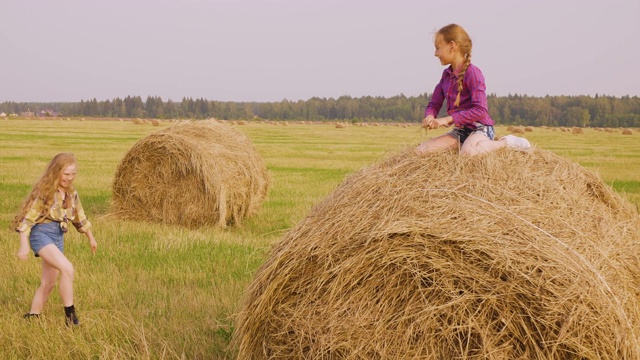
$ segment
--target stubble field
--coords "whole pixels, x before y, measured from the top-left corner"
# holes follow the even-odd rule
[[[114,172],[122,157],[140,138],[171,124],[163,121],[157,126],[122,121],[0,120],[0,235],[0,251],[3,260],[0,264],[0,358],[76,358],[189,359],[234,358],[234,350],[229,347],[234,328],[234,322],[244,291],[272,245],[336,187],[346,175],[402,149],[445,131],[420,132],[418,127],[378,126],[337,128],[331,124],[291,124],[287,126],[261,123],[234,126],[249,136],[267,164],[271,179],[269,194],[258,215],[247,220],[241,227],[222,230],[214,228],[189,229],[173,226],[115,220],[107,216]],[[60,152],[74,152],[80,162],[76,184],[99,245],[98,252],[92,257],[86,238],[71,229],[66,238],[65,252],[76,268],[75,300],[82,325],[73,329],[65,328],[62,304],[56,289],[38,321],[24,321],[21,315],[28,311],[33,294],[39,283],[40,260],[31,257],[25,262],[17,260],[18,235],[7,227],[18,206],[53,155]],[[624,136],[619,128],[610,133],[587,128],[582,135],[550,128],[535,128],[524,134],[536,146],[570,159],[593,171],[636,205],[640,207],[640,131]],[[496,127],[498,135],[506,135],[506,127]]]

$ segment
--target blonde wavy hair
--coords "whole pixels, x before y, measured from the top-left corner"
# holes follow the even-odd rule
[[[44,172],[39,179],[34,185],[31,191],[21,204],[20,210],[9,226],[14,230],[23,219],[36,199],[41,198],[43,201],[43,205],[40,211],[42,215],[46,214],[53,203],[54,195],[58,189],[60,175],[68,166],[77,164],[75,155],[71,153],[59,153],[52,158]],[[72,185],[70,189],[73,193],[74,189]]]
[[[456,43],[458,51],[462,53],[464,60],[463,68],[459,74],[457,83],[458,87],[458,93],[454,105],[459,107],[461,93],[463,89],[463,82],[464,76],[471,62],[472,41],[467,32],[460,26],[456,24],[450,24],[443,27],[437,31],[436,36],[441,35],[446,43],[450,43],[452,41]]]

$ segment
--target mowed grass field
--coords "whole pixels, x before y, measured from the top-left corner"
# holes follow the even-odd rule
[[[140,138],[171,124],[165,121],[156,127],[149,124],[135,125],[129,121],[0,120],[0,257],[0,359],[42,358],[113,359],[233,359],[235,355],[230,343],[243,294],[255,271],[265,260],[272,244],[306,215],[315,204],[321,201],[349,174],[376,161],[447,130],[420,132],[418,127],[378,126],[337,128],[330,124],[291,124],[287,126],[266,124],[233,125],[249,136],[266,162],[271,178],[269,194],[260,213],[237,228],[224,229],[206,228],[191,230],[175,226],[114,220],[108,216],[112,180],[121,158]],[[86,238],[72,229],[66,237],[65,252],[76,268],[75,300],[82,325],[71,330],[65,326],[61,300],[55,289],[38,321],[23,320],[39,282],[40,259],[18,260],[15,256],[18,246],[18,235],[8,227],[19,205],[50,159],[58,152],[74,152],[80,162],[76,184],[99,245],[98,252],[92,257]],[[630,201],[640,207],[640,130],[628,135],[586,129],[582,135],[555,129],[535,128],[524,135],[539,148],[549,150],[573,160],[594,171]],[[506,127],[496,127],[498,135],[506,135]]]

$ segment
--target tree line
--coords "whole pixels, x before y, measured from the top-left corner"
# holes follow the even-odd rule
[[[6,102],[0,104],[0,113],[21,114],[28,112],[41,115],[72,117],[156,118],[161,119],[195,119],[214,118],[228,120],[249,120],[256,119],[285,121],[290,120],[321,121],[380,122],[419,122],[423,117],[425,107],[428,103],[431,95],[427,93],[409,97],[402,94],[388,98],[367,96],[356,98],[349,96],[342,96],[336,99],[314,97],[307,100],[291,101],[285,99],[279,102],[230,102],[214,101],[201,98],[183,98],[180,102],[169,100],[163,101],[161,97],[149,96],[145,101],[139,96],[130,96],[103,101],[83,100],[78,103],[28,103]],[[640,98],[636,96],[613,97],[604,95],[586,96],[555,96],[535,97],[523,95],[496,96],[488,95],[489,113],[498,124],[512,125],[582,127],[640,127]]]

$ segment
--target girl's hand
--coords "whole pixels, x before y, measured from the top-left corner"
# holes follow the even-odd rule
[[[95,239],[93,238],[91,238],[90,241],[90,245],[92,253],[92,254],[96,254],[95,253],[97,249],[97,243]]]
[[[92,254],[96,254],[95,253],[97,249],[97,243],[93,235],[91,230],[90,229],[85,232],[86,237],[88,238]]]
[[[450,116],[435,119],[433,116],[429,115],[423,120],[423,127],[434,129],[444,126],[450,126],[453,122],[453,118]]]
[[[29,253],[29,247],[26,245],[21,243],[21,244],[18,251],[16,255],[20,260],[27,260],[27,257]]]
[[[435,119],[432,115],[428,115],[423,119],[422,123],[422,127],[429,129],[429,128],[433,128],[431,124],[435,121]]]
[[[437,123],[437,127],[446,127],[450,126],[453,122],[453,120],[450,116],[446,116],[448,117],[439,118],[434,121]]]

